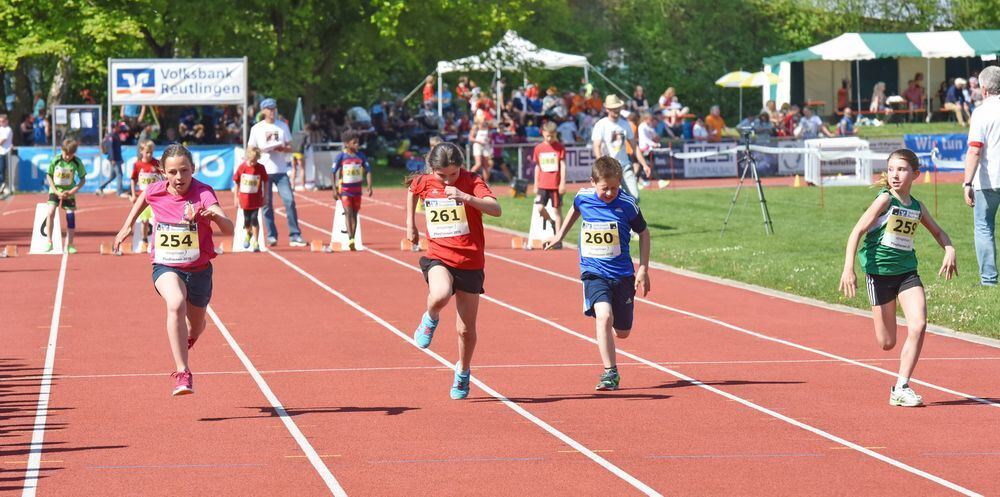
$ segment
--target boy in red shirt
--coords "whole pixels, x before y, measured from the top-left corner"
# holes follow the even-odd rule
[[[258,235],[259,228],[258,223],[258,213],[263,204],[263,192],[268,186],[268,176],[264,166],[258,162],[261,152],[258,147],[251,147],[247,149],[244,163],[239,166],[234,173],[233,180],[235,184],[233,189],[234,201],[244,213],[244,223],[243,228],[246,232],[243,245],[243,249],[251,249],[255,252],[259,252]]]
[[[565,147],[558,141],[557,126],[553,121],[548,121],[543,125],[541,130],[543,141],[534,148],[533,155],[533,160],[535,164],[534,185],[536,194],[535,203],[540,205],[540,214],[543,218],[555,223],[556,229],[562,226],[562,198],[566,188],[565,184],[566,172]],[[554,220],[550,218],[546,205],[550,201],[556,212]]]
[[[427,225],[426,233],[429,243],[427,256],[421,258],[420,265],[428,285],[427,310],[414,334],[414,341],[419,348],[429,347],[442,310],[454,294],[456,303],[460,358],[456,363],[455,377],[450,393],[452,399],[463,399],[468,397],[471,359],[476,343],[476,320],[480,294],[484,293],[485,238],[482,220],[483,214],[499,217],[502,209],[485,181],[463,168],[464,160],[460,147],[448,142],[434,145],[427,158],[428,174],[417,174],[408,178],[407,209],[407,237],[414,245],[420,241],[414,217],[418,200],[423,202]]]
[[[146,190],[148,186],[163,179],[159,161],[153,157],[154,151],[154,143],[150,140],[143,140],[138,147],[138,158],[135,163],[131,174],[130,193],[130,200],[134,203],[139,193]],[[152,231],[152,207],[148,207],[137,217],[142,223],[142,243],[140,247],[140,252],[148,252],[148,238]]]

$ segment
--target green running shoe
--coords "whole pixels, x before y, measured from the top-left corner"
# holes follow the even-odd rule
[[[67,245],[67,252],[70,254],[75,254],[77,253],[77,249],[72,245]]]
[[[456,370],[453,384],[450,393],[450,397],[455,400],[459,400],[467,398],[469,393],[470,371],[459,372]]]
[[[606,370],[602,375],[598,384],[596,385],[595,390],[600,391],[609,391],[619,389],[620,377],[616,368],[610,370]]]

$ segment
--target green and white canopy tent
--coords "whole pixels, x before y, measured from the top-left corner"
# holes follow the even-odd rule
[[[781,79],[780,84],[763,86],[762,100],[775,99],[779,104],[790,101],[792,80],[791,63],[803,62],[805,100],[835,101],[840,80],[851,77],[851,61],[860,75],[860,61],[888,58],[898,59],[898,88],[904,88],[909,75],[925,70],[925,90],[928,96],[928,110],[931,92],[946,78],[944,58],[981,57],[985,60],[993,60],[1000,51],[1000,30],[982,30],[978,31],[952,31],[897,33],[846,33],[827,41],[802,50],[764,58],[764,71],[777,73]],[[855,99],[860,107],[861,95],[860,78],[855,78]]]

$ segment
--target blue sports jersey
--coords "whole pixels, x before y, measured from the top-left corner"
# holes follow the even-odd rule
[[[347,196],[362,196],[362,183],[366,173],[371,172],[371,167],[364,154],[360,152],[353,154],[343,151],[335,158],[332,169],[333,180],[342,179],[341,190],[341,194]],[[343,171],[343,177],[341,178],[337,175]]]
[[[611,279],[615,279],[632,276],[634,271],[629,249],[632,230],[638,233],[646,230],[646,223],[634,198],[622,189],[613,201],[606,203],[600,198],[594,188],[584,188],[579,191],[574,199],[574,207],[580,214],[581,224],[579,244],[581,274],[590,273]]]

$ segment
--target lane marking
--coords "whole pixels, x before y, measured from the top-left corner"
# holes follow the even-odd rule
[[[496,458],[460,458],[438,459],[415,459],[393,460],[373,460],[368,462],[372,464],[398,464],[421,463],[458,463],[491,462],[516,462],[539,461],[546,459],[541,457],[500,457]]]
[[[652,496],[662,496],[658,492],[639,480],[533,414],[489,386],[473,375],[469,380],[483,391],[495,398],[514,411],[584,455],[645,494]],[[267,253],[329,293],[368,317],[416,348],[450,369],[454,369],[455,365],[430,349],[421,349],[417,348],[411,337],[400,330],[390,323],[331,287],[300,267],[274,251],[268,251]],[[317,229],[312,225],[300,220],[301,224]]]
[[[438,366],[388,366],[384,367],[322,368],[283,369],[277,370],[258,370],[263,375],[340,372],[379,372],[433,370],[438,371],[451,370]],[[678,366],[693,365],[774,365],[797,364],[830,364],[849,365],[833,359],[804,359],[800,360],[746,360],[724,361],[658,361],[657,364]],[[532,364],[510,364],[476,365],[477,369],[511,369],[593,367],[602,366],[601,363],[536,363]],[[53,374],[52,380],[78,379],[162,377],[170,374],[170,370],[156,373],[122,373],[63,375]],[[921,361],[955,361],[998,360],[1000,357],[987,357],[967,358],[947,357],[933,358],[920,358]],[[213,375],[248,375],[246,370],[200,372],[198,376]],[[0,383],[9,382],[37,380],[42,377],[35,375],[12,378],[0,378]],[[898,362],[898,359],[855,359],[864,362]],[[639,366],[649,368],[642,363],[627,362],[618,362],[618,366]]]
[[[109,466],[87,466],[86,469],[166,469],[189,468],[223,468],[246,467],[263,467],[267,465],[259,463],[220,463],[218,464],[173,464],[151,465],[131,465]]]
[[[635,297],[635,300],[658,308],[708,322],[745,334],[761,339],[788,346],[874,371],[896,378],[899,374],[894,372],[858,361],[786,340],[767,335],[734,325],[724,321],[670,306],[641,297]],[[911,377],[911,382],[955,396],[993,407],[1000,408],[1000,403],[992,400],[965,393]],[[569,276],[486,251],[486,255],[506,262],[582,285],[581,280]],[[380,219],[358,214],[364,219],[398,230],[405,231],[404,227]],[[321,232],[330,232],[299,220],[300,222]],[[330,206],[321,202],[309,199],[313,203]]]
[[[273,408],[279,418],[296,441],[325,483],[332,494],[338,497],[346,497],[347,494],[340,484],[323,462],[310,443],[300,430],[259,372],[239,345],[211,306],[208,306],[207,312],[222,335],[239,358]]]
[[[680,276],[756,293],[764,296],[778,298],[792,302],[857,316],[870,319],[870,312],[844,305],[831,303],[753,284],[700,273],[658,262],[650,261],[650,268]],[[933,324],[927,324],[927,332],[940,336],[959,340],[970,343],[996,348],[1000,348],[1000,339],[986,337],[956,330]],[[484,224],[485,229],[509,235],[526,237],[527,233],[497,226]],[[307,197],[307,201],[330,208],[330,205]],[[897,323],[905,325],[905,318],[899,317]],[[365,215],[360,216],[377,222],[381,221]],[[401,210],[406,208],[401,205],[392,204]],[[564,242],[564,245],[573,246],[573,244]]]
[[[618,354],[659,370],[677,378],[777,419],[852,449],[856,451],[965,495],[981,497],[981,494],[907,464],[805,423],[705,383],[679,372],[643,358],[635,354],[616,348]],[[567,334],[596,345],[596,339],[586,336],[558,323],[487,295],[481,295],[483,299],[548,325]],[[365,252],[381,257],[413,271],[420,272],[419,268],[404,261],[367,247]],[[299,219],[300,223],[322,232],[330,233]],[[290,262],[272,251],[270,254],[285,261],[291,266]],[[430,354],[441,357],[427,349],[421,349]],[[397,333],[408,341],[412,342],[408,336]],[[311,275],[307,277],[320,284]],[[351,302],[345,297],[341,298],[346,302]],[[309,274],[299,270],[303,275]],[[385,323],[387,327],[392,325]]]
[[[717,319],[663,304],[641,297],[636,297],[635,300],[658,308],[711,323],[722,327],[764,340],[794,348],[874,371],[896,378],[898,374],[889,370],[831,353],[783,339],[774,337],[757,332]],[[1000,403],[914,378],[910,378],[910,382],[956,396],[994,407],[1000,408]],[[582,285],[580,279],[574,278],[526,263],[495,254],[487,254],[497,259]]]
[[[762,458],[783,458],[806,457],[826,457],[825,455],[814,453],[776,453],[774,454],[702,454],[680,455],[650,455],[646,458],[653,459],[739,459]]]
[[[66,271],[68,259],[68,252],[64,251],[62,256],[51,320],[43,372],[41,377],[39,394],[25,474],[22,491],[22,497],[35,497],[37,490],[47,417],[57,343],[63,296],[65,285]]]

